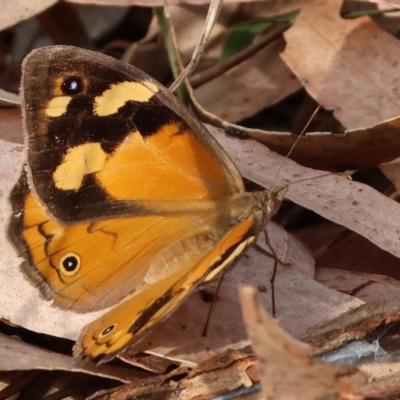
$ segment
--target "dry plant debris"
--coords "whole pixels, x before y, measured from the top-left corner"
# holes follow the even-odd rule
[[[266,399],[296,399],[300,400],[333,399],[357,399],[361,400],[365,397],[355,395],[355,389],[367,381],[367,376],[353,367],[336,364],[325,364],[318,360],[309,358],[312,347],[289,336],[269,314],[265,312],[259,298],[257,289],[249,286],[241,286],[240,291],[244,320],[254,352],[257,356],[260,379]]]
[[[52,394],[65,399],[170,398],[211,398],[242,386],[256,388],[255,383],[260,380],[265,394],[256,391],[252,398],[287,398],[295,385],[307,385],[306,398],[383,398],[400,394],[397,329],[399,310],[397,306],[400,288],[400,208],[397,201],[399,182],[400,87],[398,82],[400,13],[398,1],[264,1],[226,0],[194,73],[187,80],[193,87],[193,97],[200,105],[193,108],[205,122],[213,121],[217,127],[207,126],[249,182],[249,190],[290,183],[286,201],[275,223],[268,224],[268,235],[278,257],[289,266],[279,265],[275,281],[276,315],[280,325],[266,316],[253,292],[248,296],[244,314],[249,336],[242,319],[237,288],[242,283],[256,286],[263,306],[271,312],[271,279],[275,261],[253,247],[224,277],[206,337],[201,334],[216,282],[193,294],[181,308],[122,356],[116,366],[75,365],[70,355],[71,342],[60,338],[75,340],[82,327],[99,314],[79,314],[55,308],[20,274],[18,257],[4,234],[10,213],[9,194],[18,177],[24,155],[18,92],[21,60],[31,49],[48,44],[68,44],[95,49],[135,63],[168,86],[173,82],[171,65],[189,62],[204,24],[208,0],[167,1],[179,55],[169,60],[160,26],[150,7],[164,5],[161,0],[114,0],[36,1],[1,1],[0,71],[2,86],[0,90],[0,303],[1,399],[19,393],[40,399]],[[391,357],[358,367],[365,375],[350,367],[324,365],[309,356],[358,340],[379,343]],[[247,48],[220,62],[220,55],[232,32],[243,22],[251,27],[253,22],[267,24],[250,39],[247,31]],[[285,157],[317,104],[323,105],[304,137],[298,142],[289,159]],[[337,175],[320,177],[328,171],[351,173],[353,181]],[[49,382],[47,390],[34,388],[39,379]],[[278,353],[267,348],[270,343],[287,350]],[[259,361],[247,351],[251,343]],[[307,342],[307,346],[288,336],[282,328],[294,337]],[[220,127],[243,138],[227,136]],[[261,234],[257,243],[265,248],[265,240]],[[65,379],[61,382],[56,372],[61,370]]]

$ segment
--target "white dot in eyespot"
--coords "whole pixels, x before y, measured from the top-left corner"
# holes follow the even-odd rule
[[[70,80],[70,85],[69,89],[73,91],[77,89],[78,87],[78,82],[76,80],[72,80],[71,82]]]

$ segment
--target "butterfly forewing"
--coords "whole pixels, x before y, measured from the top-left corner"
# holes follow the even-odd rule
[[[234,194],[243,192],[243,185],[238,171],[213,138],[207,133],[202,125],[164,88],[147,75],[133,67],[98,53],[69,47],[60,46],[36,50],[25,59],[22,86],[26,140],[28,151],[28,172],[32,187],[43,204],[58,220],[75,222],[121,215],[153,213],[163,207],[159,204],[173,201],[186,203],[195,200],[221,200]],[[182,206],[168,206],[175,211]]]

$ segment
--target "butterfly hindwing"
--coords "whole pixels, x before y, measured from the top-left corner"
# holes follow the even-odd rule
[[[82,358],[89,357],[97,361],[108,361],[135,339],[140,339],[154,324],[163,320],[174,311],[205,278],[211,274],[218,275],[225,267],[233,262],[255,238],[257,231],[254,227],[253,216],[249,216],[247,219],[238,224],[223,237],[199,260],[192,259],[189,263],[182,263],[181,268],[164,279],[160,279],[154,284],[128,299],[109,313],[105,314],[92,324],[86,327],[74,349],[74,353]],[[126,310],[130,310],[128,316]]]

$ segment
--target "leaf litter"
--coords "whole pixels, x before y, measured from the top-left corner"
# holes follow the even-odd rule
[[[398,203],[386,194],[396,192],[387,180],[386,191],[378,192],[370,181],[352,182],[341,176],[316,177],[326,172],[379,167],[396,186],[398,163],[385,164],[400,157],[398,146],[398,100],[396,74],[398,40],[387,32],[381,19],[377,24],[368,16],[346,21],[339,13],[342,1],[324,3],[307,0],[302,2],[299,16],[285,33],[286,49],[280,37],[243,61],[198,86],[194,94],[205,108],[225,120],[242,124],[244,133],[267,144],[271,150],[254,141],[231,138],[214,128],[210,129],[239,167],[244,177],[263,187],[275,187],[284,183],[290,183],[287,199],[318,214],[308,222],[299,206],[285,205],[281,218],[295,235],[306,227],[309,232],[304,237],[314,251],[326,246],[326,253],[317,256],[317,271],[312,253],[293,236],[271,223],[268,228],[274,248],[281,260],[290,263],[289,267],[279,266],[275,284],[277,317],[283,327],[294,336],[306,340],[305,332],[319,333],[316,324],[328,324],[333,320],[342,329],[351,329],[342,315],[364,309],[364,321],[369,322],[373,342],[374,329],[389,321],[396,326],[395,310],[389,306],[398,296],[399,274],[393,267],[389,277],[380,275],[382,258],[389,265],[396,265],[399,255],[400,216]],[[232,361],[233,369],[222,363],[220,357],[250,346],[240,313],[237,286],[243,282],[257,287],[264,306],[271,311],[270,282],[274,261],[252,248],[225,277],[215,304],[207,337],[200,336],[208,306],[198,291],[174,314],[136,346],[153,354],[145,357],[133,356],[131,361],[157,373],[152,385],[161,390],[165,387],[162,379],[156,377],[170,368],[192,368],[200,362],[222,370],[217,381],[223,382],[223,374],[243,377],[233,379],[232,388],[240,384],[250,386],[260,379],[266,391],[285,383],[269,376],[270,388],[266,382],[266,367],[254,373],[256,360],[242,353],[240,361]],[[0,199],[1,287],[0,308],[3,321],[39,332],[74,339],[83,325],[94,316],[66,314],[42,299],[21,275],[18,268],[20,261],[5,238],[5,228],[10,210],[7,200],[9,192],[17,178],[22,161],[21,134],[17,109],[2,110],[0,160],[1,194]],[[228,29],[236,22],[250,20],[259,14],[261,6],[245,2],[232,3],[223,9],[222,17],[196,74],[203,74],[215,64]],[[294,151],[294,159],[302,165],[278,156],[273,150],[285,155],[295,139],[289,133],[295,125],[296,112],[307,103],[309,95],[334,113],[328,119],[332,125],[332,131],[318,129],[321,117]],[[197,35],[191,25],[201,28],[205,10],[187,5],[183,11],[176,5],[171,17],[180,18],[178,38],[188,55],[195,46]],[[389,394],[396,391],[396,373],[390,375],[388,370],[398,371],[395,361],[379,375],[366,371],[377,379],[374,384],[364,384],[361,396]],[[365,238],[360,241],[335,240],[335,231],[325,234],[326,239],[316,249],[312,243],[321,236],[320,224],[333,222]],[[277,15],[296,10],[301,4],[293,0],[292,7],[277,1],[270,3]],[[128,42],[108,42],[108,51],[117,52],[128,48]],[[345,388],[336,382],[340,397],[355,390],[351,384]],[[73,34],[61,32],[49,32],[51,41],[63,34],[74,42]],[[211,385],[211,391],[198,394],[209,399],[221,389]],[[305,351],[299,375],[306,370],[309,351]],[[45,12],[41,21],[57,20],[57,14]],[[47,369],[38,361],[31,361],[28,369]],[[19,102],[6,92],[2,98],[14,104]],[[351,257],[359,260],[356,271],[351,271]],[[42,354],[45,362],[55,358],[54,353]],[[16,355],[24,347],[17,341],[13,351]],[[19,76],[18,67],[10,75],[9,81]],[[280,110],[272,120],[268,109]],[[213,294],[214,284],[201,290]],[[283,362],[289,354],[282,353],[277,359]],[[352,340],[362,340],[365,335],[353,335]],[[195,369],[199,377],[204,376],[204,369]],[[14,80],[5,89],[16,87],[18,82]],[[260,307],[253,303],[251,310],[260,312]],[[305,182],[292,183],[308,177],[315,177]],[[259,348],[253,343],[253,349],[260,358]],[[62,369],[55,361],[51,368]],[[234,375],[243,369],[250,373]],[[261,234],[258,244],[265,245]],[[330,393],[325,385],[323,395]],[[309,383],[316,388],[322,383]],[[184,18],[185,12],[193,19]],[[300,88],[302,84],[310,95]],[[23,368],[14,366],[15,371]]]

